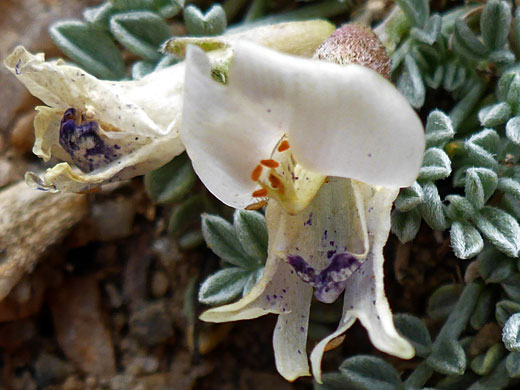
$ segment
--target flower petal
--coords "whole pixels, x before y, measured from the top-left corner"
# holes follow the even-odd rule
[[[390,82],[373,70],[357,65],[340,65],[319,61],[302,59],[285,55],[250,43],[237,42],[235,52],[235,59],[242,59],[239,85],[243,85],[250,95],[271,96],[277,98],[289,122],[285,123],[296,160],[307,169],[327,175],[350,178],[374,185],[405,187],[414,182],[422,163],[425,141],[422,123],[407,101]],[[230,79],[237,78],[237,74],[230,74]],[[258,84],[263,84],[257,93]],[[254,67],[253,76],[249,75]]]
[[[53,156],[76,166],[86,173],[73,170],[70,166],[61,164],[50,170],[40,179],[33,174],[28,174],[28,181],[39,188],[54,191],[84,191],[107,182],[133,177],[162,166],[184,150],[178,134],[181,113],[184,64],[179,64],[154,73],[138,81],[113,82],[99,80],[74,66],[65,65],[62,61],[45,62],[43,54],[33,55],[20,46],[5,60],[5,65],[32,93],[51,107],[36,107],[39,112],[34,122],[36,139],[33,152],[47,161]],[[70,112],[74,113],[70,119],[65,118]]]
[[[325,20],[315,19],[316,20],[286,22],[250,28],[247,25],[243,31],[239,28],[230,29],[231,33],[215,37],[175,37],[167,41],[163,46],[163,50],[179,56],[184,56],[186,53],[186,46],[192,44],[197,46],[206,51],[230,47],[238,40],[245,39],[273,49],[274,50],[304,57],[311,57],[320,44],[335,30],[335,26],[331,23]]]
[[[178,137],[174,136],[153,139],[155,140],[139,148],[128,154],[124,154],[118,159],[104,166],[90,172],[84,173],[72,167],[66,162],[57,164],[56,166],[47,170],[40,176],[32,172],[28,172],[25,177],[27,184],[36,189],[54,192],[62,191],[69,192],[84,192],[104,184],[135,177],[162,166],[168,162],[174,156],[180,154],[183,150],[182,146],[178,142]]]
[[[366,219],[370,240],[370,250],[367,258],[358,271],[351,276],[345,290],[344,304],[343,308],[344,312],[337,330],[317,344],[311,354],[311,361],[313,374],[317,381],[321,381],[321,361],[325,348],[329,341],[342,334],[358,319],[367,330],[371,341],[375,347],[385,352],[404,359],[408,359],[414,357],[414,350],[410,343],[397,333],[393,323],[392,314],[384,292],[383,271],[383,248],[387,240],[390,228],[390,213],[392,205],[398,193],[398,189],[377,188],[361,183],[354,183],[362,195],[365,203]]]
[[[281,375],[289,380],[293,380],[300,376],[309,375],[309,369],[306,351],[306,346],[309,311],[312,295],[312,287],[302,282],[287,263],[278,257],[278,253],[288,246],[294,251],[294,245],[298,243],[298,235],[292,230],[287,230],[286,221],[287,212],[276,202],[270,202],[266,212],[266,218],[270,240],[269,245],[269,256],[261,279],[244,298],[235,303],[210,309],[200,316],[200,320],[212,322],[223,322],[255,318],[269,313],[280,314],[273,337],[273,343],[277,368]]]
[[[181,137],[196,172],[207,188],[220,200],[232,207],[241,208],[255,202],[250,194],[258,187],[251,177],[251,173],[260,160],[268,159],[278,141],[284,135],[281,126],[274,126],[271,117],[275,115],[281,119],[281,114],[277,107],[270,102],[260,106],[260,102],[243,95],[242,88],[235,88],[240,80],[235,80],[237,59],[236,55],[229,73],[230,82],[227,86],[219,84],[210,78],[210,63],[203,51],[197,47],[189,46],[186,60],[185,99],[181,132]],[[249,87],[254,88],[258,86],[258,81],[250,83]],[[263,97],[261,90],[258,97]],[[258,114],[263,110],[263,115]]]

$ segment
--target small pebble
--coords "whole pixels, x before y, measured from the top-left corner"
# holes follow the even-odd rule
[[[92,221],[94,229],[97,233],[98,237],[97,238],[102,241],[110,241],[128,236],[132,233],[132,229],[135,213],[135,209],[132,199],[121,198],[117,200],[111,200],[97,203],[93,205],[91,212]]]
[[[167,311],[165,303],[160,301],[144,304],[131,315],[129,323],[131,333],[143,343],[148,346],[153,346],[164,342],[168,339],[173,336],[173,330],[170,317]]]
[[[30,111],[25,113],[21,115],[14,125],[11,134],[10,138],[11,144],[16,151],[21,154],[28,153],[31,151],[35,140],[33,123],[36,113],[32,108]]]
[[[43,388],[48,385],[64,379],[73,373],[74,369],[72,365],[54,355],[44,352],[39,355],[34,366],[36,379],[38,386]]]
[[[159,367],[159,362],[157,358],[153,356],[138,356],[132,358],[127,364],[125,368],[125,372],[130,375],[137,376],[151,374],[155,373]]]
[[[105,285],[105,290],[109,299],[109,300],[111,307],[116,309],[121,307],[123,303],[121,295],[116,286],[112,283],[109,283]]]
[[[164,272],[160,271],[155,271],[152,277],[151,286],[152,294],[155,298],[159,298],[164,296],[166,293],[168,289],[168,278]]]

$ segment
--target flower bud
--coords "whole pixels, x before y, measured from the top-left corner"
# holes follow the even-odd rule
[[[376,71],[388,79],[390,78],[391,65],[391,61],[386,52],[385,48],[378,38],[370,28],[359,24],[348,24],[339,28],[320,45],[314,54],[314,58],[331,62],[343,65],[350,64],[357,64],[367,67]]]

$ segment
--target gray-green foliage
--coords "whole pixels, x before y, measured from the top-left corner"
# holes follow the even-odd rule
[[[422,359],[411,373],[395,377],[395,371],[376,359],[370,364],[384,374],[369,370],[361,357],[351,357],[341,365],[352,369],[324,375],[324,384],[315,386],[320,389],[348,388],[353,390],[369,388],[408,389],[425,389],[427,385],[439,389],[493,390],[506,388],[514,378],[520,378],[520,236],[520,171],[517,166],[520,156],[520,10],[513,16],[510,3],[500,0],[490,0],[482,4],[468,4],[439,15],[431,14],[427,0],[395,0],[401,9],[401,26],[407,26],[404,32],[387,27],[395,36],[386,36],[386,42],[393,50],[393,79],[412,105],[418,108],[437,102],[428,100],[428,93],[452,100],[451,106],[443,105],[445,111],[433,110],[427,116],[425,158],[417,181],[399,193],[392,216],[392,230],[403,243],[415,239],[423,220],[431,229],[449,232],[451,247],[458,258],[465,259],[476,257],[472,266],[475,271],[474,280],[465,285],[453,284],[439,287],[429,298],[426,315],[443,326],[433,341],[428,330],[420,319],[407,314],[395,315],[394,320],[397,330],[415,346],[417,356]],[[491,326],[502,327],[502,338],[494,339],[482,348],[476,348],[484,334],[483,328]]]
[[[202,233],[209,248],[222,260],[224,267],[207,278],[202,284],[199,291],[199,300],[204,303],[214,305],[225,303],[244,295],[248,293],[261,277],[267,256],[267,229],[263,215],[255,211],[235,210],[233,225],[219,216],[202,214]]]
[[[455,9],[444,15],[430,15],[425,1],[403,0],[398,2],[409,21],[410,30],[394,51],[394,78],[413,106],[421,107],[424,100],[424,90],[445,90],[456,101],[449,115],[435,109],[429,114],[426,127],[427,147],[422,168],[416,183],[400,192],[393,215],[392,230],[403,243],[415,238],[423,219],[433,230],[449,230],[451,245],[456,256],[462,259],[468,259],[480,254],[486,240],[506,255],[517,258],[520,250],[520,226],[518,222],[520,207],[520,177],[516,164],[520,156],[520,72],[513,51],[515,46],[507,41],[510,28],[518,24],[512,17],[510,6],[503,0],[490,0],[476,12],[466,13],[472,6]],[[491,66],[494,70],[495,92],[483,98],[482,93],[486,88],[474,86],[493,86],[483,71]],[[401,80],[411,78],[405,89]],[[450,180],[454,189],[449,191],[449,183],[445,179]],[[464,188],[462,196],[457,187]]]
[[[50,26],[50,34],[57,46],[73,61],[90,73],[101,79],[120,80],[127,76],[124,61],[117,44],[122,46],[140,58],[131,67],[130,77],[136,79],[142,78],[147,74],[179,60],[162,54],[160,50],[162,43],[172,36],[167,20],[179,14],[184,9],[184,0],[109,0],[95,7],[85,9],[83,13],[84,21],[75,20],[61,21]],[[184,13],[186,26],[200,26],[196,33],[208,35],[220,34],[224,32],[226,25],[226,16],[221,7],[216,4],[205,16],[195,6],[188,6],[189,10]],[[195,28],[189,28],[190,32],[195,33]]]

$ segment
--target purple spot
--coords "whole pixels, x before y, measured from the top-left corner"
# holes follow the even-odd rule
[[[20,75],[21,73],[21,72],[20,68],[22,64],[22,60],[20,59],[19,59],[15,67],[15,71],[16,75]]]
[[[362,263],[349,253],[341,253],[333,255],[330,264],[318,273],[300,256],[296,255],[292,255],[288,256],[288,262],[294,269],[301,280],[316,288],[314,294],[319,301],[326,303],[331,303],[335,301],[344,290],[348,282],[350,275],[359,269]]]
[[[301,351],[300,350],[296,351],[299,352],[297,353],[301,355]]]
[[[271,111],[270,107],[268,110],[267,108],[267,112],[270,113]]]
[[[286,289],[282,289],[282,292],[285,293],[288,291]]]
[[[368,156],[369,158],[373,156],[372,155],[371,153],[368,153]]]
[[[336,245],[335,244],[335,241],[331,241],[328,243],[332,246]]]
[[[112,147],[104,142],[98,133],[98,124],[94,121],[85,122],[78,124],[76,122],[76,109],[70,108],[65,111],[60,126],[59,142],[63,149],[71,156],[74,163],[84,172],[90,172],[113,161],[119,157]]]
[[[329,250],[327,253],[327,258],[330,259],[336,252],[336,250]]]
[[[273,296],[273,300],[274,298],[276,300],[278,297],[275,293]]]
[[[325,230],[324,233],[324,240],[326,240],[327,239],[328,231],[329,230]]]
[[[374,306],[376,303],[376,301],[375,300],[372,301],[373,303]]]
[[[270,301],[270,296],[268,295],[266,295],[266,299],[269,303]]]
[[[288,263],[292,266],[297,275],[305,282],[313,285],[315,277],[315,271],[301,256],[297,255],[288,255],[287,258]]]
[[[312,226],[312,221],[313,213],[311,212],[307,221],[305,223],[304,221],[304,226]]]
[[[116,144],[115,143],[114,147],[117,151],[118,150],[122,148],[118,145]]]
[[[304,327],[300,327],[300,330],[301,332],[305,332],[305,328]]]

